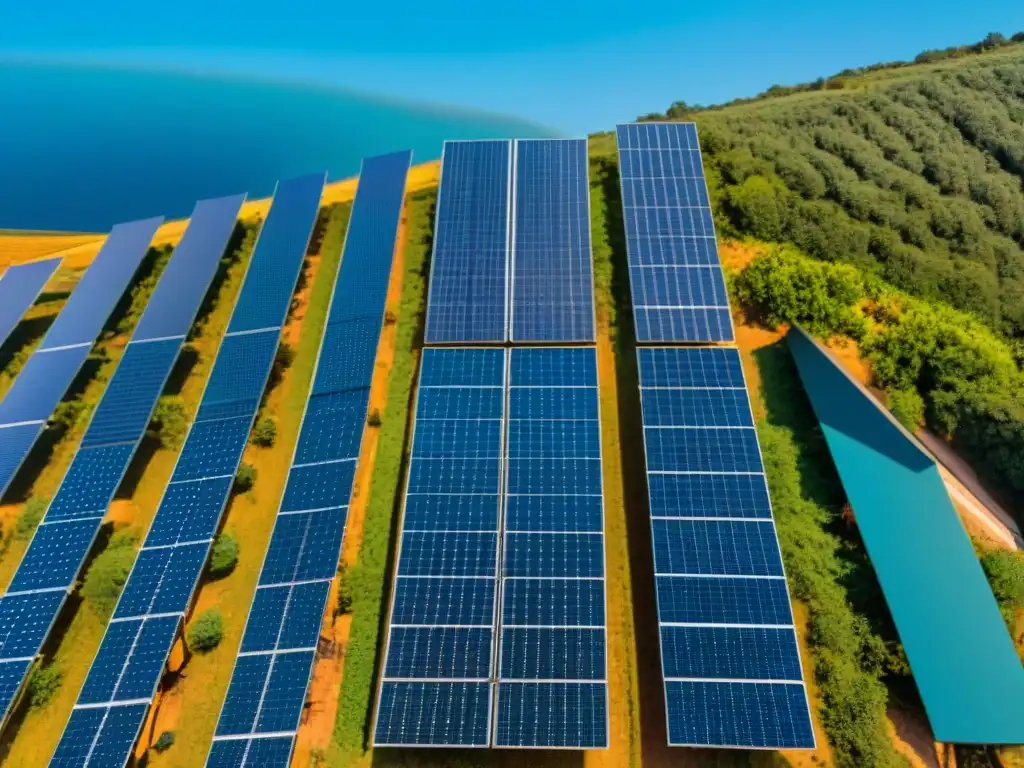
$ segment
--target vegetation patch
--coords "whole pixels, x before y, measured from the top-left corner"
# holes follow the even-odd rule
[[[33,497],[29,499],[17,518],[14,528],[14,538],[25,541],[31,538],[34,532],[43,518],[49,505],[49,499]]]
[[[253,442],[257,445],[263,447],[272,447],[276,441],[277,435],[277,428],[275,420],[270,416],[263,416],[257,423],[253,431]]]
[[[27,691],[31,708],[36,709],[42,708],[51,701],[59,689],[63,678],[60,668],[51,663],[45,666],[38,666],[32,671],[27,684]]]
[[[188,414],[184,402],[179,396],[166,395],[159,398],[158,402],[148,428],[158,439],[162,448],[169,450],[177,450],[184,440],[189,428]]]
[[[136,557],[135,546],[139,538],[138,533],[132,530],[125,530],[114,533],[104,551],[97,556],[88,569],[82,588],[82,594],[90,608],[104,623],[108,621],[114,610],[117,600],[126,581]]]
[[[216,608],[211,608],[199,615],[189,626],[186,635],[188,647],[192,652],[207,653],[217,647],[223,638],[224,628],[224,621],[220,610]]]
[[[225,532],[219,535],[214,542],[208,568],[210,576],[215,579],[223,578],[233,571],[238,562],[240,550],[238,539],[230,533]]]
[[[252,489],[255,484],[257,477],[257,468],[248,462],[242,462],[240,465],[234,481],[234,491],[240,493],[244,493]]]

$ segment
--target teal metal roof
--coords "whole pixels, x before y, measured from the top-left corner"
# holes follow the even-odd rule
[[[950,500],[936,466],[911,435],[855,381],[827,351],[799,328],[793,328],[786,338],[825,437],[899,633],[936,739],[946,743],[1024,744],[1024,670],[968,536]]]

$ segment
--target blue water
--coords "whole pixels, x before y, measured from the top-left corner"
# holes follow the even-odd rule
[[[255,198],[270,194],[277,179],[326,169],[333,180],[357,173],[361,157],[411,147],[416,162],[439,157],[443,139],[548,136],[551,131],[515,118],[452,111],[383,100],[315,86],[110,68],[46,65],[0,64],[0,228],[104,231],[117,222],[161,214],[170,218],[187,216],[198,198],[245,192]]]

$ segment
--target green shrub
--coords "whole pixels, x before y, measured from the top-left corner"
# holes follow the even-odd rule
[[[270,447],[274,445],[277,434],[276,424],[271,417],[265,416],[258,421],[254,429],[253,436],[253,442],[258,445],[264,447]]]
[[[889,408],[896,419],[911,432],[916,432],[923,424],[925,407],[924,400],[916,390],[894,390],[888,393]]]
[[[295,349],[286,341],[281,341],[277,349],[275,356],[274,365],[281,371],[286,370],[292,366],[295,356]]]
[[[343,560],[339,565],[337,570],[338,580],[338,587],[336,609],[336,614],[341,615],[350,613],[352,608],[353,600],[352,584],[348,566]]]
[[[254,486],[258,474],[256,468],[251,464],[244,462],[240,465],[234,481],[234,488],[236,492],[243,493],[249,491]]]
[[[177,450],[188,431],[188,420],[186,408],[181,398],[176,396],[163,396],[159,400],[148,428],[157,434],[162,447],[169,450]]]
[[[217,538],[213,546],[209,566],[209,573],[214,578],[222,578],[233,571],[238,562],[240,549],[237,539],[231,533],[222,533]]]
[[[34,668],[28,680],[27,689],[30,707],[34,709],[42,708],[50,702],[59,689],[62,682],[62,671],[55,665],[51,664]]]
[[[49,499],[33,497],[28,500],[18,517],[14,527],[14,535],[16,539],[23,540],[30,539],[45,514],[49,504]]]
[[[372,428],[379,428],[382,423],[382,417],[379,409],[374,408],[370,410],[367,419],[367,424]]]
[[[217,647],[223,638],[223,618],[221,612],[216,608],[212,608],[199,615],[189,626],[186,637],[189,649],[194,652],[205,653],[210,651]]]
[[[982,566],[987,576],[994,595],[999,603],[1001,612],[1011,632],[1015,631],[1015,621],[1017,612],[1024,607],[1024,555],[1021,551],[989,550],[982,553],[980,558]]]
[[[111,538],[106,547],[95,559],[90,566],[82,587],[82,594],[86,601],[97,616],[104,621],[108,620],[112,613],[135,560],[135,544],[138,540],[138,534],[130,530],[116,532]]]
[[[170,731],[163,731],[154,744],[154,748],[158,753],[162,753],[169,749],[175,742],[174,732]]]
[[[80,420],[84,412],[90,407],[79,399],[61,402],[56,408],[49,422],[58,428],[68,430],[72,429]]]

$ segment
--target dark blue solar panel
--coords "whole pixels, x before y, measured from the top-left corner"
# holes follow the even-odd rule
[[[112,700],[124,663],[124,659],[128,657],[144,623],[142,619],[114,623],[109,625],[79,697],[78,703],[83,704],[103,703]]]
[[[600,533],[603,529],[603,511],[602,496],[596,494],[585,496],[559,495],[531,495],[509,496],[506,503],[505,528],[509,531],[545,531],[590,532]]]
[[[445,142],[435,225],[425,337],[426,343],[450,343],[482,341],[504,341],[507,337],[507,274],[511,142],[506,140]]]
[[[505,372],[505,351],[500,349],[454,348],[424,350],[420,376],[420,395],[425,388],[438,387],[496,387],[500,390],[504,388]]]
[[[196,314],[198,303],[208,290],[232,233],[245,195],[234,196],[198,201],[190,217],[188,226],[163,274],[135,331],[134,338],[140,340],[178,336],[187,334]],[[185,297],[196,297],[198,302],[182,301]]]
[[[154,549],[143,549],[139,554],[117,606],[115,618],[185,611],[194,585],[204,565],[209,545],[204,543]]]
[[[493,531],[498,513],[498,498],[492,494],[438,495],[421,494],[407,496],[403,525],[406,530],[425,530],[440,531],[449,530],[472,531]]]
[[[740,358],[736,349],[719,347],[713,348],[662,348],[643,348],[637,350],[641,387],[646,388],[718,388],[745,387],[745,383]]]
[[[443,459],[419,459],[413,462],[410,469],[407,493],[412,494],[498,494],[501,471],[500,461],[494,458],[481,459],[469,458],[445,458]]]
[[[182,340],[177,338],[143,343],[130,343],[93,416],[82,442],[82,447],[140,440],[147,426],[156,403],[179,352]]]
[[[605,683],[541,683],[503,682],[498,685],[495,745],[501,747],[603,748],[608,744],[607,690]]]
[[[251,733],[257,717],[261,698],[273,658],[271,654],[266,655],[242,656],[237,659],[229,688],[216,730],[216,736]]]
[[[230,336],[223,340],[197,415],[197,421],[244,416],[254,411],[263,393],[269,366],[273,359],[279,340],[279,331],[275,328],[264,332]]]
[[[445,419],[449,414],[458,413],[461,419],[501,419],[504,406],[504,391],[497,387],[483,387],[464,389],[455,387],[422,389],[418,394],[417,411],[420,419]]]
[[[650,510],[653,516],[687,517],[771,518],[771,510],[765,478],[759,474],[657,474],[649,476]]]
[[[80,565],[89,551],[98,529],[97,522],[91,519],[42,525],[37,528],[27,552],[19,565],[8,591],[15,592],[62,587],[68,587],[74,583]]]
[[[494,576],[498,537],[492,532],[456,532],[450,533],[409,531],[402,536],[402,549],[399,564],[399,575],[410,576],[444,575],[461,576]]]
[[[246,280],[228,328],[229,333],[279,327],[283,322],[316,219],[325,178],[325,174],[313,174],[279,182],[268,215],[262,226],[251,260]]]
[[[93,342],[100,333],[110,314],[128,286],[147,252],[151,241],[164,218],[159,217],[116,225],[113,229],[44,338],[41,349],[45,349]]]
[[[255,727],[255,732],[270,733],[293,731],[297,729],[314,658],[314,651],[303,651],[277,654],[273,656],[274,662],[262,701]]]
[[[0,426],[0,498],[10,481],[18,470],[38,436],[44,428],[42,424],[34,423],[14,426]]]
[[[599,425],[596,420],[572,420],[510,419],[508,426],[509,438],[508,455],[510,459],[523,459],[600,458],[600,434]]]
[[[669,743],[676,745],[716,745],[738,747],[769,747],[775,749],[798,748],[814,748],[814,737],[803,685],[791,683],[666,682],[668,714]]]
[[[10,424],[28,421],[45,421],[49,418],[69,387],[90,352],[90,345],[46,352],[38,351],[30,357],[15,380],[13,385],[0,402],[0,424]]]
[[[79,449],[58,491],[46,512],[46,522],[51,523],[66,520],[86,518],[102,518],[121,480],[136,447],[134,443]]]
[[[503,605],[502,620],[504,626],[578,626],[603,627],[605,623],[604,582],[600,579],[567,579],[561,580],[520,578],[506,580],[503,587]]]
[[[730,427],[754,427],[745,389],[709,389],[703,390],[651,389],[642,391],[642,398],[645,415],[644,424],[649,427],[662,426]]]
[[[251,414],[212,421],[194,423],[178,459],[172,479],[174,483],[217,477],[234,474],[248,438],[252,420]]]
[[[106,710],[101,707],[91,709],[77,709],[73,711],[50,764],[56,768],[80,768],[86,764],[106,715]]]
[[[516,387],[509,391],[509,419],[531,418],[536,419],[582,419],[597,420],[599,416],[597,399],[592,392],[585,388]]]
[[[646,428],[645,433],[648,471],[693,472],[738,472],[759,473],[763,470],[755,431],[751,429],[728,429]]]
[[[325,605],[330,587],[330,580],[325,580],[295,585],[264,587],[258,589],[251,609],[241,648],[245,652],[307,648],[316,647]]]
[[[233,482],[233,477],[220,478],[193,482],[173,483],[168,486],[161,504],[160,513],[154,520],[145,543],[147,548],[208,539],[214,537],[222,507]]]
[[[617,133],[624,222],[637,340],[643,342],[666,341],[673,342],[732,341],[733,333],[723,275],[717,252],[714,227],[707,193],[696,130],[693,124],[665,123],[618,125]]]
[[[105,766],[122,765],[127,762],[140,732],[147,710],[145,705],[134,704],[110,707],[107,711],[103,724],[91,752],[90,765]]]
[[[510,533],[505,536],[504,573],[505,577],[550,577],[599,578],[604,576],[603,556],[604,546],[603,536],[595,534],[539,533]]]
[[[0,277],[0,344],[4,343],[29,307],[35,302],[43,288],[60,263],[60,257],[18,265],[9,267]]]
[[[590,347],[567,348],[548,348],[516,349],[511,356],[510,371],[511,387],[597,387],[596,351]],[[532,414],[531,418],[541,418]]]
[[[346,508],[339,507],[317,511],[278,516],[260,578],[260,585],[267,585],[319,578],[332,578],[337,565],[338,551],[346,516]]]
[[[286,768],[290,765],[293,742],[293,736],[283,737],[215,740],[211,748],[206,764],[207,768],[238,768],[242,766],[250,766],[254,768]]]
[[[448,456],[466,455],[476,458],[500,458],[502,424],[501,420],[423,420],[416,423],[416,457],[423,459],[441,459]]]
[[[374,739],[376,745],[407,746],[488,746],[491,687],[488,683],[384,682],[381,687]]]
[[[362,388],[348,391],[314,396],[309,399],[293,463],[302,464],[358,456],[366,417],[369,388]]]
[[[581,495],[601,492],[601,460],[596,458],[590,459],[519,459],[509,462],[507,486],[509,494],[550,494]]]
[[[747,522],[654,519],[652,523],[656,573],[688,575],[694,574],[749,575],[783,575],[782,564],[773,523],[769,521]]]
[[[488,621],[486,627],[431,627],[427,626],[407,627],[392,626],[389,639],[384,674],[385,678],[472,678],[483,679],[488,677],[490,668],[492,635],[493,630]]]
[[[0,706],[6,713],[18,693],[32,663],[30,660],[5,661],[0,660]]]
[[[587,143],[585,139],[517,140],[515,147],[516,164],[514,249],[512,282],[511,337],[512,341],[592,341],[594,337],[594,310],[591,262]]]
[[[347,505],[350,499],[356,463],[353,459],[339,462],[298,467],[293,468],[290,473],[280,511],[292,511],[318,509]]]
[[[525,628],[503,628],[501,642],[501,679],[574,680],[605,680],[605,634],[603,628],[594,629],[541,627]]]
[[[416,625],[489,625],[493,622],[495,585],[493,579],[475,578],[426,578],[402,577],[396,580],[391,622],[395,624]]]
[[[371,380],[379,339],[381,319],[377,317],[345,321],[327,327],[318,366],[313,385],[313,394],[318,395],[352,389],[368,387]]]
[[[670,623],[749,624],[790,625],[793,620],[785,579],[688,577],[682,576],[659,576],[656,580],[660,621]]]
[[[768,680],[799,680],[802,676],[794,629],[790,627],[783,628],[702,626],[698,627],[662,626],[661,631],[661,646],[665,678],[706,678]]]
[[[11,659],[31,657],[36,654],[60,608],[66,596],[64,591],[21,594],[6,594],[0,602],[0,658]]]
[[[174,641],[180,621],[178,616],[147,619],[142,623],[125,667],[111,698],[120,701],[130,701],[141,698],[149,698],[154,694],[155,683],[161,675],[167,656]]]

